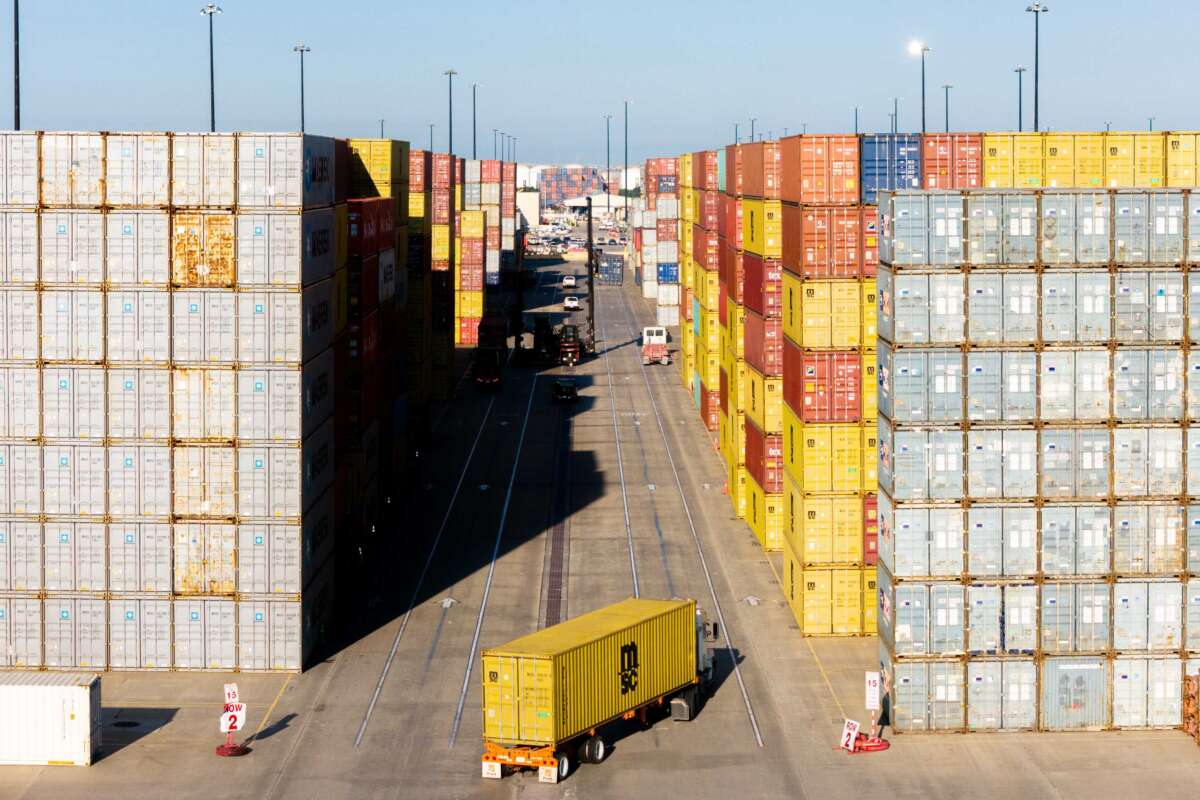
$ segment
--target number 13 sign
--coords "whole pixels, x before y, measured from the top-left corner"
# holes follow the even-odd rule
[[[239,702],[226,704],[220,719],[220,733],[229,733],[243,729],[247,712],[247,708],[245,704]]]

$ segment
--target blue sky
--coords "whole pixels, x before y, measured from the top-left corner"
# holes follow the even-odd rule
[[[630,99],[630,160],[712,147],[732,141],[734,120],[774,133],[853,130],[853,106],[860,105],[862,130],[887,130],[892,96],[901,96],[901,129],[920,129],[920,62],[905,53],[912,37],[927,40],[928,125],[931,131],[943,128],[942,84],[951,82],[951,127],[960,130],[1016,128],[1016,64],[1027,65],[1025,126],[1032,120],[1033,21],[1022,0],[928,0],[924,2],[648,2],[644,3],[360,0],[223,0],[216,26],[218,128],[277,130],[298,128],[298,64],[292,45],[306,41],[307,130],[337,135],[374,135],[383,116],[388,134],[427,146],[429,122],[434,122],[436,148],[446,148],[446,67],[455,67],[455,151],[470,156],[470,83],[478,82],[479,155],[490,157],[493,126],[517,135],[521,161],[604,163],[604,113],[613,113],[613,162],[620,161],[622,99]],[[199,0],[26,0],[22,5],[22,121],[25,128],[204,130],[208,123],[207,28]],[[1200,5],[1195,3],[1050,0],[1051,12],[1042,17],[1042,126],[1057,129],[1144,129],[1153,114],[1156,129],[1200,129],[1195,103]],[[0,4],[0,124],[11,125],[11,2]]]

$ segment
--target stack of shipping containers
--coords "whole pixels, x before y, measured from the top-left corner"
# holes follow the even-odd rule
[[[484,286],[495,287],[500,285],[501,219],[501,188],[502,162],[495,160],[468,160],[466,164],[463,204],[464,210],[484,212],[484,221],[483,251],[481,255],[463,253],[463,264],[478,262],[483,265],[477,282],[473,277],[464,284],[460,290],[468,289],[484,291]]]
[[[721,190],[718,222],[719,266],[718,312],[720,357],[719,370],[720,410],[718,428],[720,448],[727,470],[726,489],[737,517],[745,518],[747,484],[745,435],[746,381],[743,297],[744,279],[742,241],[742,145],[731,145],[724,148],[723,174],[719,184]]]
[[[478,344],[479,325],[484,313],[484,291],[486,240],[486,213],[482,210],[462,210],[459,217],[461,225],[461,248],[458,263],[455,269],[456,310],[455,329],[456,333],[455,344],[472,347]],[[495,272],[495,279],[499,281],[499,272]],[[474,165],[480,162],[467,162]]]
[[[446,355],[436,356],[433,352],[433,278],[431,264],[432,209],[431,205],[432,159],[427,151],[410,149],[407,176],[406,248],[403,252],[407,270],[408,294],[405,359],[405,371],[408,377],[411,431],[414,436],[429,428],[429,407],[433,393],[433,365],[435,360],[445,361]]]
[[[516,162],[501,162],[501,195],[500,199],[501,227],[501,236],[499,244],[501,255],[501,271],[512,273],[519,279],[519,271],[521,267],[520,240],[521,235],[517,225],[518,212],[516,206]]]
[[[695,366],[690,378],[691,390],[702,420],[709,431],[719,433],[722,404],[720,367],[722,359],[721,355],[720,244],[719,238],[720,196],[718,189],[725,155],[723,151],[702,151],[692,154],[691,223],[681,224],[681,240],[691,243],[682,269],[687,289],[680,301],[680,311],[687,316],[687,323],[681,320],[681,330],[691,330],[683,335],[693,340],[696,353]]]
[[[427,213],[429,220],[429,260],[431,276],[431,397],[435,400],[448,400],[453,388],[456,329],[454,276],[456,229],[455,197],[456,159],[447,153],[421,153],[429,162],[429,184]]]
[[[1200,201],[1181,190],[1100,190],[899,193],[881,200],[884,225],[880,272],[880,659],[893,672],[895,721],[899,730],[1083,729],[1178,726],[1183,664],[1200,646],[1199,529],[1200,474],[1189,454],[1200,450],[1193,340],[1200,330],[1188,309],[1200,286],[1186,268],[1200,257]],[[1169,178],[1158,155],[1127,171],[1118,147],[1114,159],[1076,161],[1071,183],[1091,183],[1097,172],[1150,186]]]
[[[678,190],[678,161],[674,158],[658,158],[647,161],[645,169],[646,179],[646,205],[641,214],[640,237],[640,259],[642,294],[646,298],[658,303],[659,263],[659,231],[664,231],[670,238],[664,241],[666,255],[677,254]],[[672,270],[668,268],[668,278],[673,273],[678,283],[678,262]]]
[[[680,231],[682,227],[681,216],[691,213],[690,203],[685,204],[684,197],[690,200],[692,190],[683,188],[685,177],[690,183],[691,173],[690,155],[676,159],[668,159],[667,163],[676,164],[678,173],[677,193],[660,191],[656,202],[656,261],[655,278],[657,310],[656,317],[659,325],[670,326],[679,326],[679,301],[680,261],[685,245],[681,242]],[[690,250],[690,241],[685,249]]]
[[[4,408],[0,488],[0,665],[58,668],[298,670],[332,610],[334,426],[333,278],[342,252],[335,224],[334,140],[297,134],[7,133],[0,140],[4,242],[0,297],[5,335],[0,353]]]

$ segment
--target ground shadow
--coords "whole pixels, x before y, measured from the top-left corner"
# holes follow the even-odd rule
[[[289,727],[290,723],[297,718],[297,714],[293,713],[289,713],[251,737],[247,740],[247,744],[253,741],[264,740],[282,732]]]
[[[119,751],[171,723],[179,709],[167,707],[143,707],[101,706],[101,744],[98,758],[103,759]]]

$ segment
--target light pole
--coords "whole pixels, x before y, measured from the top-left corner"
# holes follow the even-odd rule
[[[305,106],[304,65],[304,56],[306,52],[311,52],[311,48],[301,42],[293,47],[293,51],[299,53],[300,57],[300,130],[302,134],[305,132]]]
[[[894,113],[888,113],[889,118],[890,130],[893,133],[895,133],[897,128]]]
[[[951,84],[945,84],[941,86],[944,90],[945,122],[945,132],[949,133],[949,94],[950,90],[954,86]]]
[[[921,119],[921,127],[922,133],[926,133],[926,93],[925,54],[931,50],[926,44],[918,40],[914,40],[909,43],[908,48],[909,54],[913,56],[919,56],[921,61],[921,102],[922,106]]]
[[[1148,118],[1149,126],[1149,131],[1153,133],[1154,127],[1154,123],[1155,117],[1152,116]]]
[[[897,133],[899,129],[898,108],[898,97],[894,97],[893,100],[892,126],[892,132]]]
[[[735,146],[740,144],[739,129],[739,123],[734,123],[735,142]]]
[[[209,26],[210,74],[210,132],[215,132],[215,83],[213,17],[218,14],[222,13],[222,9],[214,4],[210,3],[201,9],[201,13],[208,17]]]
[[[476,143],[476,90],[479,84],[473,83],[472,86],[472,159],[477,160]]]
[[[1026,12],[1034,14],[1035,23],[1035,54],[1034,77],[1034,132],[1039,131],[1039,48],[1040,18],[1041,14],[1049,12],[1049,8],[1041,3],[1034,2],[1026,8]]]
[[[859,133],[859,114],[861,107],[856,105],[853,110],[854,114],[854,131],[856,135]]]
[[[628,111],[629,101],[625,99],[624,104],[624,164],[622,176],[622,186],[623,190],[628,174]],[[623,193],[624,201],[623,205],[624,209],[624,218],[627,223],[629,221],[628,208],[628,194]]]
[[[807,131],[807,123],[805,122],[803,123],[802,124],[802,133],[806,135]]]
[[[1107,121],[1105,122],[1106,132],[1110,132],[1111,130],[1111,123]]]
[[[434,129],[435,125],[431,122],[429,125],[429,151],[432,155],[434,148]]]
[[[605,115],[606,129],[606,169],[605,173],[606,193],[606,211],[611,217],[611,204],[609,198],[611,193],[608,185],[611,181],[611,144],[610,125],[612,114]]]
[[[454,151],[453,144],[453,108],[452,104],[453,100],[453,79],[454,75],[458,74],[452,67],[443,73],[448,77],[448,154],[453,155]]]
[[[751,118],[750,123],[751,123],[751,127],[750,140],[752,144],[755,140],[755,128],[756,118]]]
[[[1018,66],[1013,70],[1018,76],[1018,132],[1023,132],[1023,75],[1027,70],[1022,66]]]
[[[14,130],[20,130],[21,126],[20,119],[20,82],[19,69],[20,65],[19,54],[19,0],[13,0],[13,30],[14,52]]]
[[[514,164],[517,162],[517,137],[513,136],[512,141],[512,160]]]
[[[494,128],[493,131],[493,160],[498,160],[498,136],[499,130]]]
[[[788,134],[789,128],[785,126],[784,129],[784,138],[787,138]]]
[[[380,133],[380,139],[385,138],[384,133],[384,124],[385,120],[382,118],[379,119]]]

